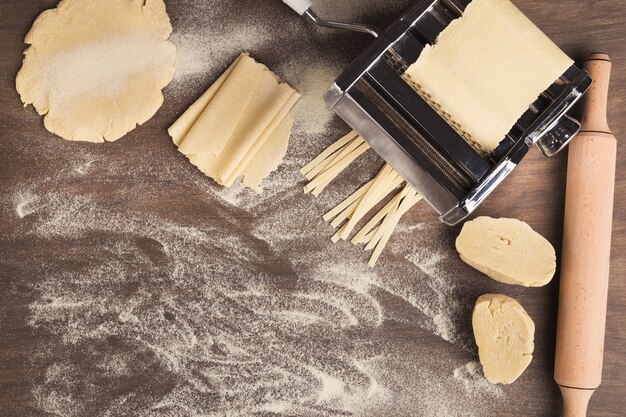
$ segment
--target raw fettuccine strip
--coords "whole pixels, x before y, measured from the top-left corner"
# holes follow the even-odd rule
[[[356,159],[371,147],[354,131],[349,133],[330,146],[311,162],[301,169],[301,173],[310,181],[304,188],[305,193],[311,192],[316,197],[342,172]]]
[[[332,241],[347,240],[356,226],[394,190],[403,185],[402,189],[385,204],[351,239],[352,244],[366,244],[365,250],[373,250],[369,263],[371,267],[375,265],[402,216],[423,198],[389,165],[385,164],[376,176],[328,212],[322,216],[334,228],[339,228],[332,237]],[[312,192],[315,196],[355,159],[370,147],[356,132],[350,132],[329,147],[300,170],[310,181],[304,188],[305,192]]]

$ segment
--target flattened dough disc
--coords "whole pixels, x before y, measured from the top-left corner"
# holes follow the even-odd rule
[[[174,75],[175,47],[168,39],[172,29],[163,0],[62,0],[55,9],[45,11],[36,20],[25,39],[30,46],[25,52],[23,65],[17,76],[16,87],[25,105],[32,104],[40,115],[45,115],[44,124],[48,130],[68,140],[78,140],[94,142],[115,141],[153,116],[163,103],[162,89],[170,83]]]

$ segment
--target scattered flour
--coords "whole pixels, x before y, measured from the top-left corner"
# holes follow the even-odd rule
[[[79,263],[79,268],[51,268],[46,264],[29,266],[25,273],[43,277],[33,286],[38,298],[30,306],[30,326],[55,335],[60,342],[42,347],[34,361],[53,359],[43,380],[32,388],[37,408],[55,415],[80,416],[87,410],[101,409],[103,415],[214,415],[247,416],[257,413],[310,416],[365,415],[397,404],[422,416],[459,415],[464,406],[459,398],[471,390],[474,399],[502,396],[488,387],[471,365],[444,366],[436,352],[423,352],[422,362],[406,383],[413,391],[393,385],[403,371],[393,372],[393,367],[406,362],[407,356],[376,335],[390,317],[376,292],[384,290],[430,316],[450,295],[444,292],[432,300],[432,287],[441,290],[438,266],[446,257],[439,252],[407,255],[416,271],[428,271],[434,284],[420,286],[425,277],[416,276],[414,283],[405,281],[415,273],[395,274],[370,269],[353,251],[335,250],[327,239],[314,239],[308,231],[295,237],[288,233],[274,240],[269,253],[264,254],[249,250],[254,238],[244,232],[226,235],[221,227],[210,223],[182,224],[140,211],[110,209],[95,197],[49,190],[50,183],[44,180],[29,191],[41,201],[41,207],[19,233],[54,246],[56,241],[75,242],[80,251],[55,250],[52,255],[63,263]],[[276,201],[255,207],[254,225],[273,225],[267,211],[279,212]],[[321,246],[282,258],[297,239],[314,241]],[[284,276],[262,271],[277,261],[291,265],[294,275]],[[142,383],[122,392],[116,388],[142,374]],[[456,344],[457,337],[451,324],[447,340]],[[426,378],[438,389],[421,387],[421,379]]]
[[[167,97],[193,99],[243,50],[262,56],[278,42],[285,45],[284,59],[266,63],[306,95],[296,110],[297,123],[284,164],[265,181],[263,195],[237,185],[225,190],[192,170],[184,171],[187,161],[156,163],[147,158],[123,167],[103,164],[98,153],[77,156],[64,172],[15,185],[22,190],[13,194],[16,229],[11,239],[46,246],[50,258],[24,266],[23,277],[33,277],[29,322],[34,331],[49,334],[55,342],[38,347],[32,366],[46,370],[42,379],[33,379],[34,408],[51,415],[230,416],[273,415],[296,416],[334,416],[407,415],[436,417],[493,415],[494,405],[503,395],[499,388],[486,387],[478,369],[466,362],[473,345],[461,329],[464,301],[456,292],[454,277],[443,267],[453,252],[436,245],[437,227],[407,215],[388,244],[396,263],[392,265],[382,258],[378,269],[367,268],[367,253],[345,242],[331,244],[332,230],[320,216],[345,196],[344,190],[331,186],[319,200],[302,194],[299,168],[349,128],[334,126],[320,96],[348,61],[322,54],[320,46],[303,47],[315,34],[323,45],[324,32],[308,34],[296,15],[277,30],[273,21],[252,18],[242,9],[240,20],[224,19],[233,2],[188,0],[167,5],[189,9],[175,24],[172,40],[178,47],[177,75]],[[319,0],[315,6],[322,15],[343,20],[366,20],[373,11],[398,9],[397,3],[382,0],[342,1]],[[206,209],[206,218],[168,212],[170,195],[159,194],[165,208],[143,206],[143,194],[156,193],[153,181],[161,181],[189,191],[190,203]],[[114,188],[120,171],[137,179],[136,189],[123,193],[95,191],[94,187],[59,186],[70,176],[82,184],[97,177]],[[371,173],[359,170],[344,180],[352,185],[362,183]],[[398,324],[408,328],[407,338],[388,337]],[[442,350],[424,349],[419,340],[430,336],[429,343],[440,342]],[[473,396],[472,412],[467,411],[467,396]]]
[[[328,403],[340,398],[344,395],[345,385],[343,381],[318,370],[318,369],[313,368],[309,370],[319,381],[321,388],[317,395],[317,403]]]
[[[360,361],[369,354],[356,345],[327,342],[342,340],[344,332],[382,325],[382,312],[377,301],[367,293],[367,285],[356,280],[343,269],[323,270],[316,268],[297,274],[303,282],[290,290],[284,289],[284,277],[259,272],[259,263],[269,262],[248,249],[247,236],[227,236],[213,226],[183,226],[139,213],[110,211],[90,197],[47,191],[44,183],[37,192],[44,208],[36,213],[35,226],[23,232],[52,244],[59,239],[80,242],[86,253],[56,251],[59,261],[72,263],[90,259],[79,268],[68,270],[32,265],[28,272],[44,276],[34,287],[39,296],[30,306],[30,326],[59,336],[60,344],[47,346],[39,354],[57,361],[48,368],[45,384],[36,386],[33,393],[41,410],[72,417],[95,405],[94,398],[107,398],[106,410],[110,413],[142,414],[154,410],[175,414],[204,415],[207,410],[243,416],[270,409],[305,415],[330,415],[352,409],[352,405],[375,395],[376,384]],[[135,400],[115,391],[115,385],[137,374],[152,375],[134,390]],[[92,360],[63,368],[75,350]],[[112,349],[111,339],[126,346],[124,355]],[[83,241],[92,234],[100,236],[97,242]],[[79,382],[86,387],[80,394],[74,389]],[[206,403],[206,394],[215,399],[210,406]],[[145,392],[140,403],[136,403],[138,392]]]
[[[453,325],[449,314],[445,314],[441,312],[434,315],[432,319],[434,325],[436,329],[436,333],[443,339],[447,341],[451,341],[454,336],[453,331]]]
[[[502,397],[504,394],[502,388],[497,385],[490,384],[483,375],[479,361],[472,361],[453,370],[453,378],[461,383],[469,396],[474,396],[484,394],[490,395],[496,397]]]
[[[88,160],[77,164],[74,168],[74,172],[81,176],[88,174],[92,167],[95,161],[93,160]]]
[[[272,35],[266,28],[255,25],[248,25],[245,30],[226,32],[216,27],[207,26],[202,28],[194,27],[174,32],[170,39],[177,47],[176,69],[175,82],[184,82],[195,76],[203,75],[221,69],[230,64],[225,59],[239,52],[252,50],[268,40]]]
[[[167,58],[167,48],[164,48],[163,41],[155,37],[138,34],[134,34],[130,33],[97,42],[91,42],[78,48],[71,49],[67,53],[61,54],[46,67],[42,69],[43,74],[39,74],[47,83],[45,87],[49,95],[71,99],[95,93],[100,95],[102,90],[108,94],[118,96],[124,92],[139,73],[154,72],[159,68],[163,67],[163,60]],[[147,55],[146,50],[155,52]],[[82,82],[75,82],[78,78]]]
[[[326,105],[323,99],[324,94],[341,72],[341,68],[330,66],[324,66],[317,64],[303,72],[298,68],[290,68],[283,71],[286,74],[290,75],[289,78],[296,80],[294,86],[303,96],[296,105],[293,111],[293,115],[296,122],[296,134],[299,133],[314,137],[324,134],[327,130],[329,124],[333,117],[333,113],[327,109]]]
[[[450,252],[432,251],[428,248],[419,248],[418,250],[408,253],[405,258],[418,267],[425,277],[421,285],[426,286],[433,297],[426,302],[418,297],[412,297],[412,303],[423,313],[431,319],[434,332],[446,341],[461,344],[468,348],[472,341],[461,340],[458,331],[459,325],[455,322],[455,318],[463,315],[463,304],[461,299],[455,295],[455,289],[454,278],[446,271],[446,263]]]
[[[421,231],[426,229],[427,224],[422,222],[423,223],[410,224],[402,223],[398,224],[398,225],[394,231],[394,233],[413,233],[417,231]]]
[[[18,193],[15,198],[15,212],[20,219],[22,219],[36,212],[39,207],[39,198],[35,195],[31,193],[27,192],[25,193]]]

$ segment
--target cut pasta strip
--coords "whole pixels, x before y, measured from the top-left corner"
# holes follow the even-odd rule
[[[371,237],[366,245],[365,250],[372,250],[381,239],[391,221],[396,214],[402,202],[412,193],[414,193],[412,188],[410,185],[406,184],[402,191],[394,199],[394,206],[389,209],[384,217],[385,219],[381,218],[382,222],[377,229],[375,233]]]
[[[300,172],[304,175],[308,174],[310,171],[319,165],[330,156],[338,150],[343,147],[359,135],[354,131],[352,131],[347,134],[324,150],[323,152],[310,162],[302,168],[301,168]]]
[[[322,172],[330,167],[348,153],[357,147],[360,143],[360,138],[356,136],[342,147],[335,152],[330,155],[322,161],[316,166],[308,172],[305,176],[309,181],[313,179]]]
[[[363,145],[365,141],[359,136],[356,136],[348,145],[343,148],[333,156],[327,159],[328,162],[323,169],[324,170],[319,171],[319,174],[322,174],[334,167],[348,157],[354,153],[356,149],[357,149]],[[365,144],[368,149],[369,145]]]
[[[391,191],[389,189],[399,175],[387,164],[381,169],[370,189],[363,197],[353,214],[345,225],[339,230],[338,235],[341,239],[346,240],[359,221]]]
[[[384,233],[377,245],[368,263],[369,266],[373,268],[378,260],[378,259],[385,248],[393,232],[403,216],[423,198],[413,190],[402,201],[402,202],[385,228]]]
[[[378,193],[378,197],[376,201],[372,204],[372,208],[382,201],[387,195],[404,182],[404,179],[398,175],[394,178],[392,182],[386,185],[384,189]],[[344,220],[352,218],[352,217],[356,211],[357,206],[361,203],[362,197],[353,205],[347,209],[345,215],[344,213],[336,218],[334,222],[330,224],[334,227],[337,227],[343,221],[339,221],[341,217],[344,217]],[[347,222],[341,229],[332,236],[331,241],[336,242],[340,239],[347,240],[342,235],[347,226]]]
[[[355,235],[351,241],[354,244],[367,243],[371,240],[371,236],[368,234],[373,230],[378,230],[377,226],[385,217],[390,212],[396,209],[400,201],[405,197],[408,192],[406,185],[405,188],[399,193],[391,200]]]
[[[310,192],[317,197],[341,172],[348,168],[346,167],[371,147],[356,132],[352,131],[331,145],[312,161],[303,167],[300,171],[310,182],[303,187],[305,194]]]
[[[379,225],[368,233],[367,234],[363,239],[363,243],[368,243],[373,237],[376,233],[380,227],[380,225]]]
[[[400,199],[395,201],[394,200],[394,204],[390,211],[384,218],[382,222],[379,226],[376,231],[371,237],[365,248],[366,251],[373,250],[386,232],[393,219],[397,212],[403,200],[404,199]]]
[[[355,201],[343,210],[330,224],[334,228],[338,227],[351,217],[362,200],[362,196]]]
[[[316,177],[308,184],[304,188],[305,193],[311,191],[313,195],[317,196],[351,163],[371,147],[368,144],[363,142],[358,147],[347,154],[342,158],[336,162],[333,162],[331,166]]]
[[[312,180],[316,178],[327,170],[331,168],[342,160],[352,152],[364,142],[363,139],[357,136],[351,141],[342,148],[330,156],[309,172],[305,177],[310,180]]]
[[[331,238],[332,241],[347,240],[358,223],[391,193],[406,181],[389,165],[385,164],[375,177],[361,187],[324,215],[323,219],[333,227],[338,229]],[[305,193],[310,192],[316,196],[352,162],[370,147],[356,132],[350,132],[327,148],[317,157],[300,170],[310,181],[304,188]],[[373,267],[379,258],[396,226],[403,215],[420,200],[421,196],[409,185],[405,184],[401,190],[357,232],[351,241],[353,244],[366,243],[366,250],[374,250],[368,264]]]
[[[364,195],[371,186],[374,180],[372,179],[347,198],[341,203],[331,210],[324,215],[323,218],[325,221],[329,221],[339,215],[343,211],[350,206],[355,202],[363,195]]]
[[[331,222],[331,226],[335,228],[351,217],[354,213],[359,203],[361,202],[362,198],[360,198],[352,204],[347,208]],[[401,185],[404,179],[398,175],[388,186],[381,194],[382,195],[376,204],[396,188]]]
[[[398,185],[402,182],[401,178],[398,182],[398,176],[390,182],[386,182],[376,189],[375,189],[373,185],[369,192],[360,199],[357,204],[349,208],[349,210],[346,214],[348,222],[345,223],[335,234],[332,239],[335,243],[340,239],[347,240],[348,237],[352,230],[351,222],[356,224],[377,204]],[[363,214],[358,214],[359,218],[355,217],[359,211]],[[338,222],[332,226],[338,226]]]
[[[380,240],[376,245],[376,247],[368,263],[369,267],[374,267],[387,244],[391,235],[395,229],[401,218],[405,213],[423,198],[412,189],[407,196],[402,201],[397,209],[390,218],[388,223],[385,226],[384,222],[381,226],[382,232]],[[376,238],[374,237],[372,241]]]
[[[310,181],[305,187],[305,193],[306,189],[311,190],[310,184],[316,180],[330,170],[356,150],[363,141],[357,137],[350,142],[345,146],[329,157],[311,171],[306,176]]]

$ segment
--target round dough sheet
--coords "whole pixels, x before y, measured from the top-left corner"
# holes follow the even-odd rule
[[[172,29],[163,0],[62,0],[55,9],[45,11],[37,18],[25,39],[30,46],[26,51],[22,67],[17,76],[16,87],[25,105],[32,104],[40,115],[45,115],[44,124],[48,130],[68,140],[78,140],[94,142],[114,141],[151,118],[163,103],[162,89],[173,80],[176,48],[168,39]]]

